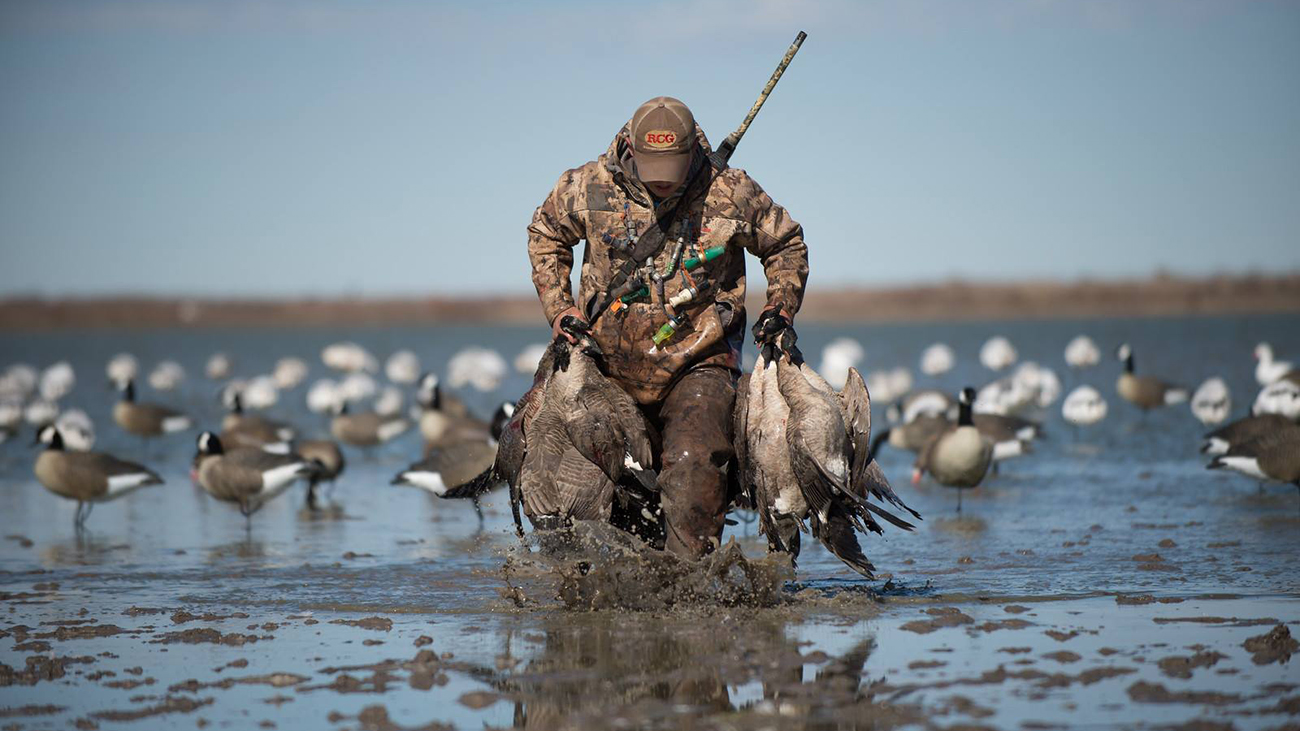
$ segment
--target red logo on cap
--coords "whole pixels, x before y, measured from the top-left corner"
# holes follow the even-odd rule
[[[644,139],[647,146],[653,149],[660,149],[672,147],[676,142],[677,138],[674,132],[670,130],[652,130],[645,134]]]

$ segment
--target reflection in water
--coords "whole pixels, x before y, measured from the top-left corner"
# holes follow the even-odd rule
[[[41,563],[45,566],[72,566],[100,565],[110,561],[120,561],[122,556],[131,550],[130,544],[114,543],[102,538],[97,538],[90,529],[78,532],[64,541],[47,544],[40,549]]]
[[[540,650],[513,674],[496,680],[497,689],[515,699],[514,726],[532,729],[659,726],[730,725],[737,713],[748,717],[778,716],[784,728],[814,728],[849,718],[899,716],[900,710],[875,704],[863,682],[863,667],[875,643],[867,637],[839,658],[814,652],[804,656],[778,612],[730,614],[683,612],[672,615],[649,616],[603,613],[588,615],[557,615],[544,624]],[[761,686],[761,700],[733,690],[752,682]],[[805,666],[816,667],[816,673],[805,683]]]
[[[267,544],[259,540],[255,540],[250,536],[243,540],[211,547],[205,552],[208,563],[217,563],[231,560],[235,558],[242,559],[262,559],[267,557],[269,553]]]
[[[970,536],[984,533],[987,529],[987,524],[984,519],[973,515],[962,515],[956,517],[935,519],[932,523],[935,530],[955,535]]]

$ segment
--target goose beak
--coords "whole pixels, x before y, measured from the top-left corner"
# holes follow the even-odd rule
[[[914,468],[912,472],[911,479],[911,484],[915,485],[919,484],[922,474],[920,470]]]

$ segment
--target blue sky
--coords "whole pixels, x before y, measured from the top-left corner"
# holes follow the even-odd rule
[[[641,100],[664,93],[684,99],[715,142],[735,127],[798,29],[810,38],[733,159],[805,225],[815,287],[900,284],[956,277],[980,280],[1143,276],[1161,269],[1184,274],[1300,270],[1300,3],[1233,0],[943,0],[756,2],[748,0],[516,3],[288,1],[11,0],[0,6],[0,294],[393,295],[520,293],[531,291],[523,228],[560,173],[598,155]]]

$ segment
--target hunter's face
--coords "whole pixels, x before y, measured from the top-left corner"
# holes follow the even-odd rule
[[[671,195],[680,187],[681,183],[673,182],[648,182],[644,183],[651,193],[660,198],[666,198]]]

